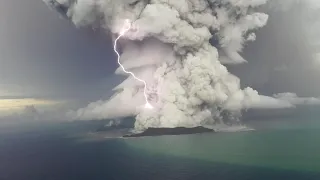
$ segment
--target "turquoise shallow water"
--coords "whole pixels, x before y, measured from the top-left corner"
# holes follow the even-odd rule
[[[255,127],[256,131],[228,133],[218,133],[178,136],[151,137],[129,140],[124,141],[131,147],[143,151],[149,154],[170,156],[183,158],[187,158],[206,162],[217,163],[221,163],[231,165],[247,166],[261,168],[266,168],[278,170],[288,170],[302,172],[320,172],[320,119],[316,110],[312,109],[311,112],[305,110],[294,117],[288,118],[277,118],[260,121],[256,120],[247,122],[248,126]]]
[[[297,116],[296,118],[286,119],[278,119],[247,122],[248,124],[256,127],[258,131],[231,133],[220,133],[174,136],[150,137],[126,139],[86,139],[87,132],[94,130],[102,124],[96,122],[51,124],[37,124],[6,128],[0,128],[0,180],[23,180],[27,179],[38,180],[127,180],[153,179],[158,180],[210,180],[214,179],[221,180],[281,180],[285,179],[296,180],[320,180],[320,174],[320,130],[320,124],[316,116]]]
[[[148,154],[161,155],[192,159],[202,161],[216,163],[222,163],[232,165],[240,165],[285,170],[320,172],[320,142],[319,144],[320,135],[319,130],[313,129],[307,130],[281,130],[249,132],[229,133],[192,135],[182,136],[168,136],[152,138],[143,138],[125,141],[130,146]]]

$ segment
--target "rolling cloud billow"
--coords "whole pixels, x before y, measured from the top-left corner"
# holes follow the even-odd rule
[[[191,127],[202,125],[210,125],[223,122],[224,116],[228,114],[229,119],[238,119],[242,110],[252,108],[289,108],[294,106],[284,98],[263,96],[249,86],[241,90],[239,78],[229,72],[224,64],[238,64],[247,62],[240,54],[245,44],[256,39],[255,30],[264,27],[268,20],[268,15],[257,11],[258,7],[266,4],[268,0],[76,0],[43,0],[50,6],[66,16],[78,27],[99,25],[114,37],[119,33],[124,23],[128,18],[132,23],[132,29],[120,40],[121,52],[121,61],[125,67],[147,82],[148,97],[155,109],[143,109],[145,102],[143,96],[143,84],[129,76],[120,84],[114,88],[115,94],[107,101],[93,102],[86,107],[75,111],[69,112],[69,116],[75,119],[100,119],[132,116],[136,116],[135,129],[143,130],[149,127],[174,127],[178,126]],[[119,75],[127,75],[120,68],[115,71]]]

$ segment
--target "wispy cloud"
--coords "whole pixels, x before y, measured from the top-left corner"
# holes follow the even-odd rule
[[[285,93],[274,94],[273,96],[277,99],[284,101],[286,101],[292,104],[297,105],[320,105],[320,99],[315,97],[299,97],[297,94],[289,92],[285,92]]]
[[[24,98],[20,99],[0,99],[0,115],[3,114],[8,113],[17,112],[21,111],[27,106],[33,105],[42,108],[59,105],[64,103],[62,101],[58,101],[42,99],[27,98]]]

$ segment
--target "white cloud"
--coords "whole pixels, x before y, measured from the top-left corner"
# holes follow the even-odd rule
[[[250,107],[252,109],[279,109],[294,108],[295,106],[290,102],[289,102],[286,100],[279,99],[267,96],[260,96],[259,100],[256,101],[251,104]]]
[[[287,93],[281,93],[273,95],[276,98],[283,101],[286,101],[292,104],[297,105],[320,105],[320,100],[319,98],[311,97],[298,97],[297,94],[289,92],[285,92]]]

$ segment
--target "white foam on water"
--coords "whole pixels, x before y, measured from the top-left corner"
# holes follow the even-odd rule
[[[244,125],[234,125],[230,126],[222,124],[218,125],[208,126],[205,126],[205,128],[209,128],[214,130],[216,132],[242,132],[251,131],[255,131],[255,129],[248,127]]]

